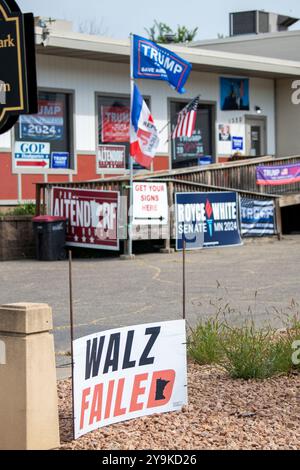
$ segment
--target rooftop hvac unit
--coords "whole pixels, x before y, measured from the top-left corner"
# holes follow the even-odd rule
[[[248,34],[268,33],[288,30],[289,27],[298,21],[299,19],[273,13],[266,12],[264,11],[255,10],[253,11],[247,11],[230,13],[230,36],[234,36]]]

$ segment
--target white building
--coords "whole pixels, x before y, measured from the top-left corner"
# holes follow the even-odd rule
[[[128,151],[130,42],[80,34],[73,32],[71,23],[58,21],[47,27],[36,26],[37,64],[40,114],[33,117],[22,118],[12,131],[0,137],[0,205],[7,205],[35,198],[34,182],[75,181],[95,179],[101,175],[123,174],[121,155],[125,154],[125,165],[128,169]],[[291,84],[300,77],[300,61],[283,58],[262,56],[227,50],[215,50],[195,44],[199,47],[167,46],[192,64],[192,71],[185,87],[187,91],[181,96],[162,81],[139,80],[138,84],[152,112],[156,125],[161,132],[159,146],[153,169],[157,170],[201,164],[210,157],[213,162],[226,162],[233,156],[288,155],[291,151],[300,153],[285,137],[286,132],[298,134],[298,107],[291,108]],[[184,105],[197,95],[201,95],[195,134],[192,139],[172,141],[170,137],[171,126],[175,125],[177,114]],[[34,160],[24,165],[21,154],[27,149],[22,143],[29,144],[44,143],[43,152],[53,157],[42,159],[36,166]],[[120,160],[113,169],[105,159],[113,152],[119,152]],[[110,121],[112,111],[117,122]]]

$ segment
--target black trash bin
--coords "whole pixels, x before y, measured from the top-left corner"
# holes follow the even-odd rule
[[[62,217],[57,217],[45,215],[46,216],[37,216],[32,219],[35,236],[36,250],[36,257],[38,260],[49,261],[61,260],[66,259],[66,252],[65,247],[66,239],[67,219]]]

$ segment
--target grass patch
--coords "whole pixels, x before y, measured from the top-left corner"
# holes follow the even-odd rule
[[[292,303],[286,314],[282,318],[285,325],[285,330],[278,331],[270,326],[263,328],[257,328],[253,319],[247,320],[240,326],[231,325],[224,314],[221,322],[219,310],[216,316],[202,321],[191,331],[188,342],[188,355],[201,365],[208,364],[222,365],[232,378],[247,379],[264,379],[281,374],[288,374],[296,369],[300,371],[300,365],[295,363],[295,358],[300,360],[300,343],[294,343],[300,340],[300,319],[298,305]],[[296,313],[291,312],[296,309]]]
[[[272,342],[273,332],[271,329],[263,330],[256,330],[253,322],[242,327],[229,329],[226,340],[221,343],[225,354],[222,364],[232,378],[255,379],[263,379],[273,375],[272,356]]]
[[[211,318],[209,319],[198,324],[198,325],[195,329],[191,329],[191,333],[188,342],[188,355],[201,365],[208,364],[216,364],[220,363],[224,355],[224,350],[221,343],[224,339],[225,331],[224,324],[217,318]]]

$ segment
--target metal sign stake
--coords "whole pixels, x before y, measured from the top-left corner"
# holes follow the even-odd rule
[[[182,252],[183,256],[183,294],[183,318],[185,321],[186,317],[186,241],[184,237],[183,240]]]
[[[73,295],[72,272],[72,252],[73,251],[69,250],[69,295],[70,317],[70,329],[71,351],[71,355],[72,373],[71,378],[72,386],[71,384],[72,390],[72,419],[73,427],[72,431],[73,435],[73,441],[75,438],[75,432],[74,409],[74,359],[73,350],[74,332],[73,309]]]

